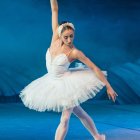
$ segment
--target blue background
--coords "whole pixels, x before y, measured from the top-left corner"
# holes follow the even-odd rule
[[[119,95],[116,103],[120,104],[133,103],[140,103],[140,91],[139,87],[140,73],[140,26],[140,2],[137,0],[132,1],[128,0],[127,1],[115,0],[114,1],[108,0],[81,0],[73,1],[75,0],[67,1],[59,0],[59,21],[68,20],[74,23],[76,29],[74,42],[76,47],[83,51],[93,62],[103,70],[108,70],[108,79]],[[45,0],[7,0],[3,1],[0,1],[0,51],[0,98],[1,102],[17,101],[19,100],[17,96],[22,88],[33,80],[46,73],[47,71],[45,64],[45,53],[50,44],[52,32],[51,27],[51,10],[49,1]],[[96,99],[106,99],[105,94],[100,94]],[[74,66],[73,62],[71,66]]]

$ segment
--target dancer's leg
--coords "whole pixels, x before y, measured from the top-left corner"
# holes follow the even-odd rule
[[[88,114],[83,110],[81,106],[76,106],[78,107],[74,107],[73,112],[80,120],[85,127],[91,134],[95,139],[100,140],[104,140],[105,138],[106,137],[99,134],[97,129],[94,123],[94,122]]]
[[[65,137],[67,133],[69,125],[69,121],[71,114],[73,110],[73,108],[69,108],[71,109],[68,109],[62,112],[61,119],[60,118],[60,123],[57,128],[55,135],[55,140],[64,140]]]

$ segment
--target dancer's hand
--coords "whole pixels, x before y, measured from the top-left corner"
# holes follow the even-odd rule
[[[117,96],[119,95],[114,91],[112,87],[108,87],[107,90],[107,94],[109,99],[113,98],[112,99],[115,103],[116,97]]]

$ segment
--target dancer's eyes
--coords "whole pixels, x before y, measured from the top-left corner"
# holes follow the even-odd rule
[[[68,36],[64,36],[65,39],[68,39]],[[70,35],[70,38],[73,38],[73,35]]]
[[[68,39],[68,36],[63,37],[66,39]]]
[[[73,38],[73,35],[70,35],[70,38]]]

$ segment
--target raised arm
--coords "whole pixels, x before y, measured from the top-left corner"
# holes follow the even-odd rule
[[[53,30],[52,42],[53,42],[58,39],[58,35],[57,31],[58,25],[58,5],[57,0],[50,0],[52,15],[52,32]]]

